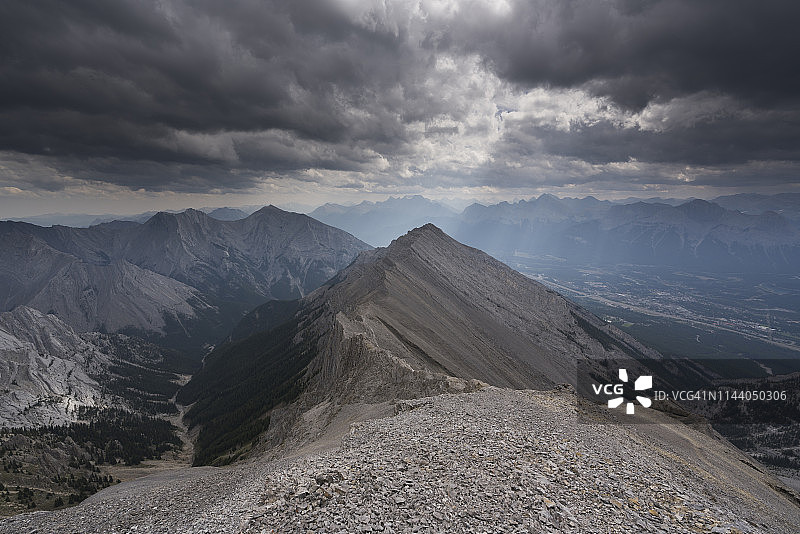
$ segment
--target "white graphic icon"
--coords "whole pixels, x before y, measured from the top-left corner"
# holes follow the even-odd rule
[[[652,376],[648,375],[638,377],[634,383],[634,391],[640,391],[646,390],[652,388]],[[620,406],[626,400],[621,396],[608,400],[608,407],[612,409]],[[647,397],[637,395],[636,398],[640,405],[646,408],[650,407],[652,403],[651,399]],[[619,378],[621,382],[628,382],[628,375],[626,369],[619,369]],[[626,414],[634,414],[634,403],[629,401],[626,405]]]

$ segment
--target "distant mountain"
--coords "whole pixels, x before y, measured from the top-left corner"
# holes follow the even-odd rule
[[[457,214],[421,197],[408,197],[377,203],[366,202],[350,207],[327,204],[312,212],[312,216],[346,230],[375,245],[386,245],[392,237],[426,222],[433,222],[462,242],[479,248],[499,258],[509,259],[517,256],[556,258],[571,264],[617,265],[621,262],[714,272],[793,272],[800,269],[800,195],[738,195],[719,199],[731,209],[716,203],[697,199],[688,200],[652,198],[644,200],[601,201],[593,197],[579,198],[559,198],[545,193],[539,197],[512,203],[504,202],[489,205],[473,204]]]
[[[95,225],[118,220],[126,221],[143,222],[155,214],[155,211],[131,215],[109,214],[72,214],[54,213],[25,217],[10,218],[10,221],[27,223],[45,227],[54,226],[64,226],[84,228]]]
[[[22,223],[0,223],[0,275],[0,310],[9,311],[21,305],[28,305],[46,313],[56,313],[67,323],[81,331],[118,331],[127,327],[163,332],[170,317],[196,317],[196,310],[209,310],[211,305],[202,298],[198,290],[178,281],[135,265],[123,258],[113,258],[113,236],[139,226],[132,222],[112,229],[99,227],[83,230],[60,227],[46,229]]]
[[[209,216],[218,220],[226,221],[230,221],[243,219],[247,217],[248,213],[240,209],[225,207],[214,209],[208,212]]]
[[[195,458],[197,464],[228,461],[249,450],[251,440],[265,430],[268,434],[259,442],[273,445],[288,437],[295,439],[310,427],[321,429],[343,406],[475,389],[479,382],[514,388],[549,388],[559,383],[576,381],[576,361],[612,356],[660,357],[624,333],[480,251],[458,243],[430,223],[392,242],[389,247],[361,253],[356,261],[321,288],[297,302],[268,303],[250,314],[241,324],[232,341],[208,355],[204,366],[180,392],[179,401],[193,405],[186,417],[192,426],[200,426]],[[294,428],[298,416],[315,405],[319,407],[303,416],[303,424]]]
[[[516,203],[503,202],[492,205],[473,204],[465,209],[459,220],[474,223],[482,221],[507,223],[514,224],[521,222],[536,222],[555,223],[567,221],[577,222],[589,220],[600,216],[611,208],[612,204],[607,201],[600,201],[591,196],[582,199],[568,198],[560,199],[550,194],[543,194],[538,198],[534,198],[528,201],[522,200]]]
[[[607,262],[616,257],[619,262],[681,266],[719,272],[741,271],[756,272],[789,272],[800,266],[800,234],[783,218],[773,213],[756,216],[747,215],[725,209],[716,204],[701,200],[695,200],[676,207],[640,204],[613,207],[600,223],[601,235],[593,252],[597,257],[603,251]]]
[[[646,198],[634,197],[627,197],[629,198],[609,201],[614,204],[631,204],[639,202],[654,204],[665,204],[673,206],[681,205],[696,199],[694,197],[684,198],[676,198],[672,197],[668,198],[658,197],[650,197]]]
[[[756,215],[743,214],[703,200],[695,200],[676,206],[654,203],[613,204],[592,199],[560,199],[546,194],[539,198],[513,204],[503,203],[490,206],[470,206],[459,218],[457,224],[448,228],[453,235],[465,243],[484,249],[498,257],[508,258],[516,255],[557,257],[573,263],[591,263],[601,265],[629,263],[721,272],[796,272],[800,267],[800,231],[783,217],[773,212]]]
[[[702,200],[650,199],[646,201],[620,202],[601,201],[593,197],[579,198],[559,198],[546,193],[537,198],[489,205],[473,204],[458,214],[422,197],[404,197],[377,203],[366,202],[350,207],[327,204],[312,212],[313,217],[346,230],[374,245],[387,245],[392,237],[427,222],[433,222],[461,241],[505,259],[521,256],[559,258],[567,263],[609,265],[628,263],[715,272],[794,272],[800,268],[800,210],[797,197],[790,194],[773,196],[743,195],[721,198],[736,209],[728,209],[718,204]],[[743,206],[751,208],[744,214]],[[768,205],[776,209],[764,210]]]
[[[441,203],[416,195],[395,198],[391,197],[383,202],[365,202],[352,206],[345,206],[334,204],[326,204],[309,213],[311,217],[346,231],[374,246],[386,246],[397,236],[429,222],[439,224],[456,215],[456,211]]]
[[[194,209],[177,214],[160,212],[142,224],[118,221],[83,229],[63,227],[44,228],[23,223],[0,222],[0,307],[7,311],[24,304],[54,314],[80,331],[127,332],[159,337],[171,344],[181,344],[191,338],[194,347],[222,336],[235,324],[245,311],[271,298],[296,298],[310,292],[352,261],[358,252],[370,247],[347,233],[305,216],[287,212],[268,206],[239,221],[220,221]]]
[[[754,194],[741,194],[717,197],[712,201],[727,209],[740,211],[747,214],[759,215],[769,212],[775,212],[792,221],[796,224],[800,224],[800,193],[785,193],[781,194],[770,195]]]
[[[193,366],[175,354],[126,336],[91,333],[79,334],[54,315],[48,315],[21,305],[12,312],[0,313],[0,427],[36,427],[68,424],[77,420],[80,408],[120,408],[154,413],[165,411],[170,399],[177,389],[177,373],[192,372]]]
[[[142,223],[158,213],[156,210],[135,214],[91,214],[73,213],[69,214],[59,213],[53,213],[24,217],[19,217],[7,219],[16,222],[25,222],[45,227],[52,226],[65,226],[77,228],[83,228],[115,221],[130,221]],[[246,217],[261,207],[246,206],[239,208],[226,207],[218,208],[201,208],[200,210],[219,220],[238,220]],[[167,213],[180,213],[180,210],[166,210]]]

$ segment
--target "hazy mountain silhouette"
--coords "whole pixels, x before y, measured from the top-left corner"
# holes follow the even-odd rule
[[[466,209],[455,223],[448,228],[453,235],[464,242],[483,249],[499,257],[508,257],[519,254],[561,257],[569,262],[608,265],[624,263],[656,265],[722,272],[793,272],[800,268],[800,231],[783,217],[773,212],[751,215],[723,208],[717,204],[701,200],[693,200],[677,206],[640,202],[618,205],[592,199],[560,199],[544,195],[538,199],[511,204],[503,203],[490,206],[475,205]]]
[[[445,220],[456,215],[456,212],[444,204],[417,195],[398,198],[390,198],[382,202],[372,202],[366,201],[353,206],[345,206],[334,204],[326,204],[312,211],[309,215],[323,222],[345,230],[362,240],[374,246],[386,246],[399,235],[429,222],[440,224]]]
[[[235,208],[223,207],[221,208],[217,208],[207,212],[209,216],[218,220],[226,221],[230,221],[244,219],[249,215],[245,211]]]
[[[779,214],[791,221],[796,225],[800,225],[800,193],[784,193],[773,195],[751,194],[740,194],[717,197],[712,201],[728,209],[736,210],[749,214],[757,215],[769,212],[774,212]]]
[[[458,214],[422,197],[405,197],[376,203],[366,202],[354,206],[324,205],[310,215],[345,230],[374,245],[386,245],[394,236],[426,223],[434,223],[462,242],[479,248],[497,257],[508,258],[517,255],[556,257],[574,263],[608,265],[627,263],[668,266],[683,269],[728,272],[793,272],[800,268],[800,227],[791,219],[796,215],[800,221],[795,198],[790,195],[763,196],[745,195],[721,198],[736,209],[728,209],[716,203],[697,199],[685,201],[675,199],[620,202],[601,201],[593,197],[579,198],[560,198],[544,193],[540,197],[511,203],[505,202],[489,205],[473,204]],[[747,206],[752,208],[745,213],[739,209]],[[775,210],[763,209],[771,205]]]

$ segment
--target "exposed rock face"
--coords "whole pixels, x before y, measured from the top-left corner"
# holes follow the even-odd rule
[[[106,265],[99,265],[73,260],[53,275],[27,303],[28,306],[57,315],[79,331],[117,332],[128,327],[163,333],[169,317],[191,319],[196,317],[196,308],[205,309],[211,308],[197,289],[170,278],[136,266],[124,260],[116,260]]]
[[[108,367],[110,358],[95,346],[80,338],[72,329],[57,318],[26,307],[18,307],[15,311],[0,314],[0,427],[26,427],[65,424],[76,420],[75,411],[79,406],[93,406],[110,401],[103,395],[100,384],[89,374],[98,375]]]
[[[206,443],[241,445],[242,439],[225,439],[259,418],[269,415],[269,429],[261,447],[271,447],[289,437],[291,447],[315,437],[309,428],[322,428],[343,405],[388,401],[454,391],[472,391],[482,383],[505,387],[546,389],[576,379],[576,360],[628,355],[659,357],[655,353],[552,291],[477,250],[460,244],[432,225],[425,225],[394,241],[388,248],[365,252],[345,270],[295,306],[265,305],[244,322],[253,330],[253,336],[222,347],[207,357],[205,366],[180,393],[182,403],[197,403],[186,415],[192,423],[204,426],[199,451]],[[297,424],[300,413],[315,408]]]
[[[5,252],[0,259],[0,310],[10,310],[20,305],[27,305],[45,312],[53,312],[70,325],[82,331],[119,331],[123,329],[166,334],[169,328],[179,335],[193,323],[206,321],[205,331],[220,332],[230,328],[244,311],[271,298],[298,298],[310,292],[352,261],[358,252],[370,247],[343,231],[327,226],[304,215],[289,213],[269,206],[242,220],[221,221],[193,209],[178,214],[158,213],[144,223],[116,222],[85,228],[52,227],[43,228],[23,223],[0,222],[0,247]]]
[[[54,315],[49,315],[21,305],[13,311],[0,313],[0,427],[35,427],[67,424],[77,420],[79,407],[119,407],[142,406],[140,395],[152,402],[157,401],[158,395],[149,393],[146,386],[136,381],[151,380],[157,377],[166,382],[176,375],[159,369],[162,364],[167,369],[179,369],[184,362],[165,362],[170,357],[157,347],[123,335],[110,335],[95,333],[78,333]],[[133,385],[142,392],[136,393],[125,390],[128,379],[133,379]]]

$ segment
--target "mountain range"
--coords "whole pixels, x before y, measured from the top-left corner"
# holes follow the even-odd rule
[[[785,218],[773,212],[750,216],[703,200],[695,200],[678,206],[642,203],[609,206],[591,199],[572,202],[544,196],[529,202],[522,201],[514,205],[474,206],[467,209],[456,224],[455,237],[469,236],[469,243],[503,257],[518,255],[554,256],[576,264],[615,265],[623,263],[684,268],[690,270],[716,272],[793,272],[800,264],[800,231]],[[579,210],[574,206],[579,202],[584,204]]]
[[[326,205],[313,212],[313,216],[346,229],[358,237],[372,244],[384,244],[392,231],[398,234],[424,222],[433,222],[462,242],[484,250],[501,259],[518,257],[553,258],[572,264],[617,265],[621,263],[662,266],[693,271],[723,272],[788,273],[800,269],[800,227],[791,215],[796,207],[796,199],[790,195],[770,197],[721,197],[719,202],[736,209],[729,209],[719,204],[698,199],[676,204],[655,202],[616,203],[592,198],[559,198],[545,193],[538,198],[490,205],[473,204],[458,215],[434,202],[418,197],[391,199],[383,203],[364,203],[350,207]],[[777,211],[765,210],[772,205]],[[746,213],[738,210],[750,207]]]
[[[268,206],[241,220],[222,221],[194,209],[177,214],[160,212],[142,223],[119,221],[83,228],[56,227],[45,228],[25,223],[0,222],[0,303],[0,311],[25,305],[56,316],[79,331],[123,332],[140,334],[176,346],[189,345],[196,348],[220,338],[251,308],[272,298],[296,298],[310,292],[352,261],[358,252],[370,247],[347,233],[307,217]]]
[[[24,222],[40,226],[64,226],[84,228],[114,221],[131,221],[141,223],[145,222],[157,213],[156,210],[135,214],[116,214],[52,213],[8,219],[13,222]],[[199,210],[218,220],[238,220],[244,218],[261,208],[259,206],[245,206],[237,208],[226,207],[212,208],[200,208]],[[180,210],[174,211],[168,211],[168,213],[180,213]]]
[[[722,196],[713,199],[713,202],[727,209],[736,210],[749,214],[758,215],[771,211],[779,214],[796,224],[800,224],[800,193],[783,193],[774,195],[752,194],[741,194]]]
[[[618,373],[613,363],[624,358],[633,377],[644,374],[643,360],[670,366],[656,351],[480,250],[462,244],[428,223],[377,249],[310,218],[266,208],[240,221],[218,221],[199,212],[156,215],[145,223],[118,222],[82,230],[11,225],[9,243],[23,243],[12,250],[40,280],[48,270],[33,271],[38,264],[85,264],[102,270],[118,262],[192,289],[192,311],[211,310],[223,299],[244,304],[251,293],[263,300],[211,351],[186,385],[178,389],[180,378],[194,371],[192,361],[128,335],[76,331],[58,316],[22,306],[0,315],[0,355],[8,421],[29,426],[71,422],[87,408],[104,407],[100,417],[72,423],[57,449],[63,463],[40,473],[93,473],[108,463],[157,457],[162,450],[175,451],[180,441],[166,422],[141,416],[175,409],[172,397],[186,409],[183,419],[194,441],[194,465],[222,465],[249,458],[233,468],[180,470],[105,489],[74,510],[22,516],[0,522],[0,532],[41,531],[260,531],[264,529],[328,528],[332,516],[345,531],[417,525],[422,514],[427,524],[485,525],[489,516],[498,525],[525,524],[530,531],[588,531],[596,524],[627,530],[781,532],[800,518],[797,496],[704,424],[683,425],[684,412],[641,411],[644,425],[616,426],[624,416],[575,396],[580,368],[604,382]],[[27,474],[59,438],[55,431],[2,433],[13,476],[26,477],[27,502],[49,507],[47,493]],[[126,435],[158,438],[115,447]],[[79,449],[72,445],[93,429],[103,429]],[[321,283],[325,264],[344,266]],[[59,480],[56,492],[70,491],[72,479]],[[552,219],[562,204],[545,198]],[[80,456],[86,469],[74,472],[72,455]],[[134,301],[140,297],[127,290],[135,278],[118,285]],[[284,294],[276,271],[292,281]],[[254,267],[253,256],[271,259]],[[712,205],[708,220],[720,216]]]

